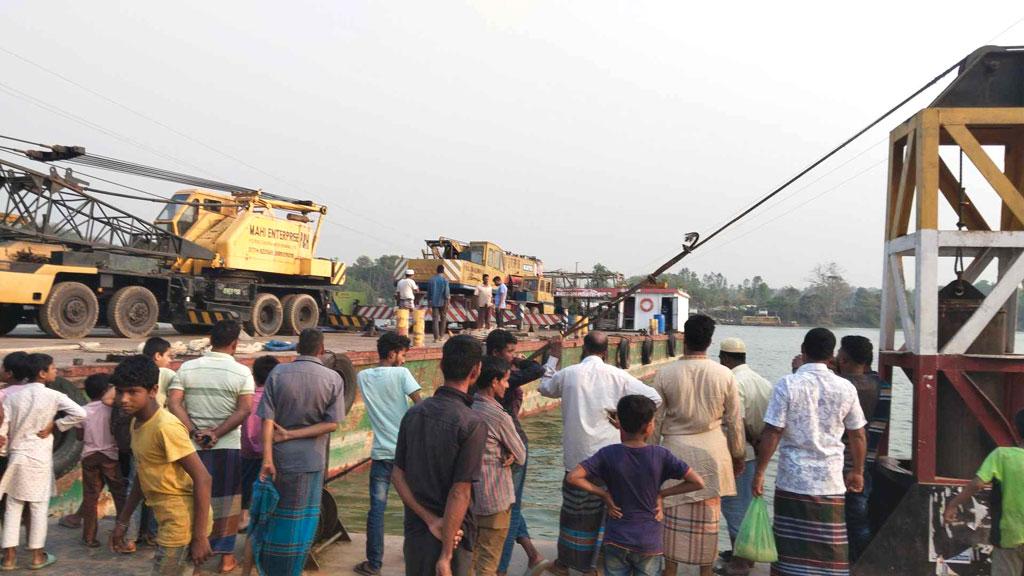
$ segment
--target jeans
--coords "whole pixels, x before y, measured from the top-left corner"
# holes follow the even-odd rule
[[[443,307],[432,307],[432,323],[433,335],[435,342],[447,334],[447,304]]]
[[[736,478],[737,496],[725,496],[721,498],[721,511],[726,520],[730,539],[734,541],[738,534],[740,526],[752,500],[752,484],[754,475],[756,471],[756,460],[746,461],[742,474]]]
[[[521,511],[522,497],[528,460],[522,466],[512,465],[512,475],[516,500],[511,509],[511,517],[509,531],[507,535],[498,568],[498,572],[507,572],[517,539],[530,537],[526,523]]]
[[[869,499],[872,488],[872,477],[871,470],[867,469],[864,474],[864,490],[860,493],[845,493],[845,515],[847,527],[851,564],[855,562],[866,549],[872,538],[869,514]]]
[[[370,501],[370,507],[367,518],[367,528],[366,553],[367,561],[372,568],[379,570],[382,565],[384,550],[384,514],[386,509],[394,462],[386,460],[372,460],[369,483]]]
[[[662,573],[664,555],[645,555],[612,545],[604,545],[604,576],[657,576]]]

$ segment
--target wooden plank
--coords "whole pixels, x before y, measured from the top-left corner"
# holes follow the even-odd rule
[[[905,139],[891,141],[889,148],[886,208],[885,232],[886,240],[893,239],[894,222],[896,218],[897,199],[900,191],[900,181],[904,165],[904,157],[907,143]]]
[[[915,318],[917,325],[915,340],[917,347],[911,351],[920,355],[932,355],[937,353],[938,345],[938,276],[937,272],[938,258],[938,232],[933,229],[922,229],[917,232],[918,246],[915,252]]]
[[[967,128],[961,125],[947,125],[946,129],[1001,198],[1014,217],[1019,221],[1024,221],[1024,197],[1018,189],[991,159]]]
[[[956,124],[963,125],[968,124],[991,125],[1024,124],[1024,108],[943,108],[941,109],[932,109],[938,111],[940,121],[942,125]]]
[[[1011,265],[1007,267],[991,291],[982,302],[979,307],[942,349],[942,354],[964,354],[992,319],[1003,307],[1007,301],[1024,279],[1024,254],[1019,253]]]
[[[926,109],[920,115],[921,121],[920,126],[916,133],[915,155],[917,159],[916,169],[917,175],[916,181],[917,193],[917,230],[934,230],[938,228],[938,196],[939,132],[938,109]]]
[[[916,168],[918,164],[915,152],[917,147],[916,139],[911,138],[908,143],[898,185],[898,191],[895,203],[895,218],[893,222],[894,226],[890,233],[892,238],[906,235],[909,230],[909,225],[915,194],[917,172]]]
[[[960,200],[960,185],[955,177],[944,161],[939,157],[939,188],[945,198],[956,213]],[[966,204],[963,208],[963,220],[969,230],[992,230],[965,190],[964,199]]]
[[[907,295],[906,284],[903,269],[902,257],[895,255],[889,255],[889,268],[891,272],[892,289],[898,309],[901,325],[905,338],[905,345],[908,350],[916,350],[916,332],[914,319],[911,315]]]

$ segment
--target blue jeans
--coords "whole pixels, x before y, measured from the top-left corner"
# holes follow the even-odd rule
[[[872,476],[870,469],[864,472],[864,490],[860,493],[845,493],[845,514],[847,527],[851,565],[865,551],[872,538],[869,514],[869,499],[872,487]]]
[[[512,465],[512,475],[516,500],[511,509],[511,515],[509,531],[504,546],[498,568],[498,572],[507,573],[516,541],[520,538],[529,538],[528,528],[522,513],[521,505],[528,460],[522,466]]]
[[[659,576],[663,568],[663,555],[645,555],[612,545],[604,545],[604,576]]]
[[[736,540],[740,526],[752,500],[752,483],[756,468],[756,460],[746,461],[743,473],[736,478],[737,492],[736,496],[721,497],[721,514],[725,517],[731,542]]]
[[[394,462],[389,460],[372,460],[369,482],[370,502],[370,507],[367,518],[367,530],[366,551],[367,561],[372,568],[379,570],[382,565],[384,550],[384,514],[386,509]]]

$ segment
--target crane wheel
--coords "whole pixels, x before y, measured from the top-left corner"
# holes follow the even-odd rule
[[[254,336],[265,337],[276,335],[280,330],[284,321],[283,306],[277,296],[269,293],[258,293],[252,305],[252,316],[245,326],[247,332]]]
[[[74,339],[86,337],[96,324],[99,313],[99,306],[96,296],[88,286],[78,282],[60,282],[54,285],[45,304],[40,307],[38,321],[41,328],[50,336],[65,339]]]
[[[313,297],[307,294],[289,294],[282,299],[283,311],[283,333],[297,335],[305,329],[318,327],[320,318],[320,311],[316,301]]]
[[[21,322],[24,315],[21,305],[9,304],[0,305],[0,336],[6,335],[10,332]]]
[[[156,325],[159,315],[159,305],[156,298],[150,290],[142,286],[125,286],[116,291],[107,306],[107,324],[117,336],[125,338],[143,338],[149,335]]]

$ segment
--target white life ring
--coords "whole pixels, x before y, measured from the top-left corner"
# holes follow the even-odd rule
[[[644,298],[640,300],[639,307],[641,311],[646,312],[651,312],[654,308],[654,301],[650,298]]]

